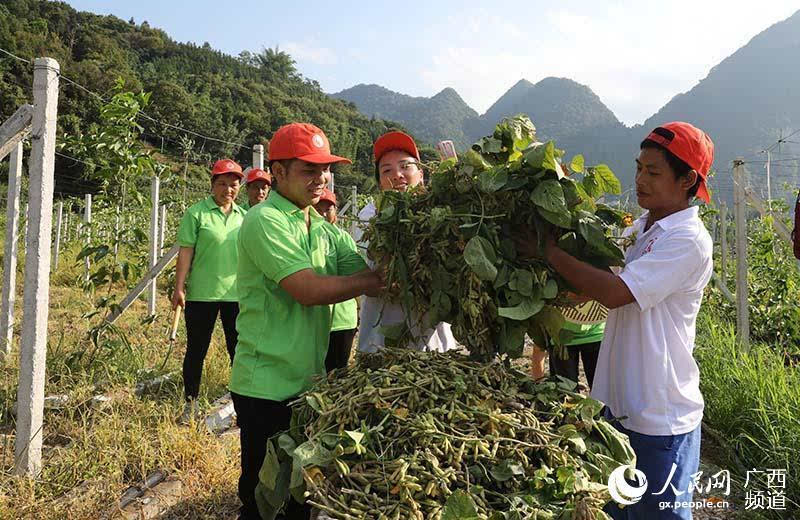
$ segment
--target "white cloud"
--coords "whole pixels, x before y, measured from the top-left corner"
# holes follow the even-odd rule
[[[289,42],[283,45],[285,51],[291,55],[298,63],[302,63],[307,62],[316,65],[324,65],[328,66],[338,64],[338,59],[335,52],[330,48],[318,44],[313,40],[305,43],[293,42]]]

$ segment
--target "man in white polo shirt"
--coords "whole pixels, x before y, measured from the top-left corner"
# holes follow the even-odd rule
[[[704,132],[687,123],[673,122],[654,129],[641,144],[637,162],[636,185],[638,204],[647,211],[624,233],[635,240],[625,253],[625,267],[615,273],[601,270],[576,259],[557,247],[552,237],[548,237],[543,257],[580,293],[598,301],[610,309],[595,375],[592,396],[607,405],[606,414],[620,430],[628,435],[637,457],[637,468],[647,477],[648,489],[639,502],[621,509],[614,503],[606,505],[606,512],[616,519],[691,519],[691,509],[672,506],[663,508],[658,504],[692,501],[691,476],[697,472],[700,453],[700,429],[704,403],[699,387],[699,369],[693,357],[696,320],[704,289],[712,275],[712,240],[690,202],[694,197],[710,202],[706,181],[713,158],[713,142]]]

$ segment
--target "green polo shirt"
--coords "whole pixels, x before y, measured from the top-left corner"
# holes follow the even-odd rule
[[[182,217],[177,236],[177,241],[180,246],[193,248],[194,252],[188,277],[186,301],[237,301],[236,286],[236,268],[238,259],[237,238],[245,213],[243,209],[234,203],[230,212],[226,216],[211,196],[189,207]]]
[[[312,208],[308,211],[312,224],[307,228],[303,211],[275,191],[271,191],[267,200],[259,204],[246,214],[238,239],[239,258],[238,271],[239,312],[237,320],[238,341],[231,375],[230,390],[241,395],[278,401],[286,400],[310,388],[313,376],[325,373],[325,359],[332,322],[332,305],[303,306],[280,287],[279,282],[291,274],[310,268],[323,275],[350,275],[368,268],[348,234],[329,223]]]
[[[573,333],[572,339],[564,345],[569,346],[575,346],[602,341],[605,327],[605,322],[591,325],[583,325],[569,322],[565,322],[563,328]]]
[[[357,328],[358,324],[358,311],[356,298],[336,304],[333,308],[333,314],[331,331],[350,330]]]

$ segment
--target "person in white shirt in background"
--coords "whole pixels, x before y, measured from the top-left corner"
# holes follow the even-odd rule
[[[707,134],[688,123],[672,122],[654,129],[640,145],[635,182],[638,204],[647,211],[623,234],[634,241],[625,254],[625,266],[615,272],[604,271],[578,260],[559,248],[552,236],[546,237],[543,258],[582,295],[594,299],[610,309],[598,361],[591,396],[606,404],[605,416],[629,438],[637,457],[636,469],[646,476],[646,490],[639,486],[643,494],[639,501],[622,509],[612,501],[604,509],[613,519],[692,519],[692,509],[681,504],[692,501],[693,476],[698,470],[700,454],[700,432],[704,403],[699,386],[699,369],[693,357],[697,317],[704,289],[713,272],[712,240],[691,201],[694,197],[710,202],[706,181],[713,159],[714,146]],[[538,254],[536,243],[529,239],[523,255]]]
[[[457,347],[450,324],[442,322],[432,329],[421,330],[419,324],[422,320],[416,316],[407,316],[400,304],[390,303],[380,298],[364,296],[361,303],[358,350],[364,352],[374,352],[385,345],[385,339],[380,327],[395,325],[407,321],[417,342],[411,348],[422,350],[443,352]],[[381,190],[405,191],[423,182],[423,171],[421,167],[419,151],[412,137],[400,131],[392,131],[381,136],[374,142],[375,174]],[[358,215],[359,222],[366,223],[376,214],[376,207],[371,201]],[[362,251],[366,251],[368,244],[363,239],[363,227],[357,227],[354,237]],[[368,260],[368,265],[373,266],[372,262]]]

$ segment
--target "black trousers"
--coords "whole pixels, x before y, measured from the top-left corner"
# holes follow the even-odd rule
[[[345,367],[349,360],[355,336],[357,329],[349,329],[347,330],[332,331],[330,334],[328,351],[326,355],[325,363],[326,371],[329,372],[335,369]]]
[[[184,312],[187,335],[187,348],[183,363],[184,394],[187,399],[193,399],[198,396],[201,377],[205,358],[208,351],[213,331],[218,316],[220,314],[228,353],[232,364],[238,338],[236,327],[236,319],[239,311],[237,302],[211,302],[187,301]]]
[[[551,350],[549,356],[550,369],[551,375],[558,375],[572,380],[578,382],[579,378],[579,361],[582,360],[584,369],[590,389],[591,389],[596,368],[601,342],[590,343],[566,347],[568,355],[567,359],[562,359],[555,351]]]
[[[239,497],[242,503],[239,520],[261,520],[255,497],[255,490],[259,480],[259,474],[266,452],[266,443],[273,435],[289,428],[291,410],[286,401],[281,402],[244,396],[231,392],[232,399],[237,416],[237,423],[240,429],[241,461],[241,473],[238,487]],[[290,496],[283,518],[290,520],[307,520],[310,516],[310,505],[299,504]]]

